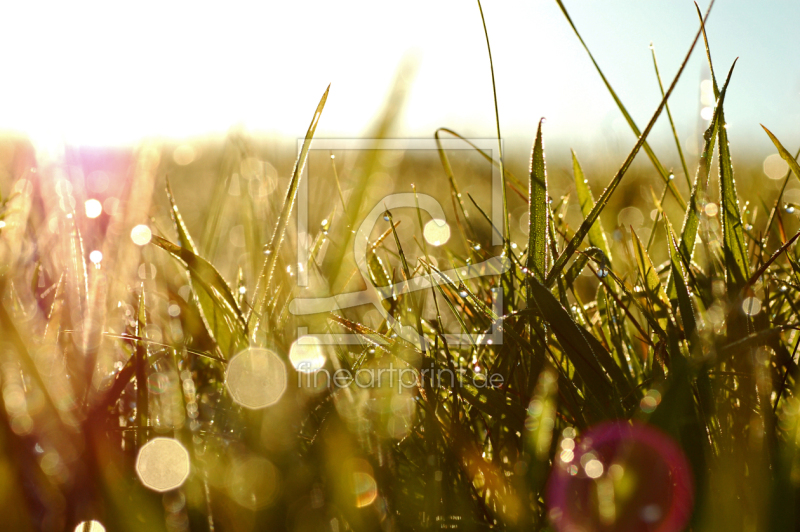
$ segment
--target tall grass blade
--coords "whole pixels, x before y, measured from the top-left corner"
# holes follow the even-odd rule
[[[310,146],[330,89],[330,84],[326,89],[315,111],[295,166],[280,215],[270,241],[266,249],[267,253],[253,296],[253,306],[247,321],[247,330],[252,341],[256,340],[259,327],[263,319],[267,301],[267,295],[272,282],[272,278],[280,253],[280,249],[294,204],[299,184]]]
[[[777,149],[779,154],[784,161],[788,164],[790,171],[794,173],[796,177],[800,180],[800,165],[797,161],[780,142],[774,134],[762,124],[761,126],[767,134]]]
[[[669,300],[662,284],[650,257],[642,243],[631,227],[631,233],[633,245],[634,255],[639,272],[644,288],[644,292],[656,314],[660,316],[666,316],[669,306]]]
[[[723,250],[727,284],[729,294],[737,294],[749,277],[749,266],[748,251],[745,243],[743,221],[739,210],[738,199],[734,178],[727,132],[725,125],[723,106],[719,104],[719,120],[718,139],[721,225],[723,232]]]
[[[502,142],[497,94],[494,68],[493,61],[487,28],[485,18],[480,0],[477,0],[479,8],[484,31],[489,59],[492,82],[493,96],[495,115],[496,129],[498,144],[498,157],[502,182],[502,195],[504,226],[504,239],[508,254],[510,257],[510,227],[508,213],[508,207],[506,185],[506,179],[504,169]]]
[[[548,224],[548,198],[547,181],[542,132],[542,125],[545,119],[541,119],[539,124],[535,141],[532,150],[530,166],[529,195],[530,199],[529,212],[529,238],[527,258],[527,265],[528,274],[536,277],[539,282],[544,282],[546,274],[549,239]],[[529,305],[531,296],[529,291]]]
[[[704,143],[690,198],[689,208],[686,208],[678,249],[681,258],[687,266],[691,263],[697,238],[700,219],[700,212],[699,201],[707,188],[717,135],[719,130],[721,107],[724,101],[728,85],[735,66],[735,61],[729,72],[719,97],[718,104],[708,128],[704,134]],[[676,295],[673,282],[671,278],[668,282],[667,292],[670,298],[674,299]]]
[[[675,142],[677,151],[679,156],[684,174],[689,190],[691,191],[692,185],[689,174],[683,151],[670,109],[669,104],[665,104],[665,108]],[[654,45],[651,43],[650,48],[651,48],[653,63],[658,83],[662,98],[665,96],[664,89],[658,66]]]
[[[603,73],[577,29],[561,0],[556,1],[565,17],[584,48],[609,92],[631,128],[635,135],[639,138],[643,136],[622,102]],[[649,144],[645,140],[644,145],[644,150],[650,159],[652,163],[678,202],[682,209],[686,209],[686,203],[677,189],[674,184],[669,178],[669,173],[656,156]],[[700,35],[699,31],[694,40],[689,53],[690,55]],[[707,18],[715,1],[712,0],[707,10],[706,17]],[[675,80],[683,70],[682,65]],[[668,98],[668,94],[664,99]]]
[[[698,32],[670,86],[644,131],[639,137],[632,150],[607,187],[603,192],[595,205],[566,247],[555,261],[553,267],[549,273],[545,284],[550,287],[582,242],[606,205],[633,161],[652,129],[688,62],[700,33]]]

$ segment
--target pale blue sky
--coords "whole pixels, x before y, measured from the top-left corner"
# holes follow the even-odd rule
[[[83,2],[6,3],[0,10],[4,26],[0,36],[4,82],[0,88],[0,128],[25,130],[41,137],[64,135],[73,142],[99,144],[131,142],[148,135],[182,136],[224,132],[233,123],[294,138],[303,134],[321,93],[330,81],[334,84],[317,134],[341,137],[362,135],[383,103],[404,56],[417,65],[398,135],[429,137],[437,126],[449,126],[476,137],[494,136],[494,113],[486,49],[477,3],[465,0],[411,0],[393,3],[358,0],[331,2],[183,2],[147,0],[135,3]],[[620,124],[620,115],[554,0],[485,0],[484,7],[494,54],[503,132],[512,146],[531,142],[539,116],[547,116],[548,147],[562,155],[570,145],[590,155],[614,145],[626,151],[634,141]],[[735,57],[740,57],[727,100],[729,131],[734,148],[768,152],[769,142],[757,124],[763,121],[793,150],[800,144],[800,3],[795,0],[717,0],[708,27],[717,73],[722,77]],[[688,0],[564,0],[571,16],[639,125],[643,127],[659,101],[648,45],[653,40],[666,84],[672,78],[698,27],[694,4]],[[684,140],[699,128],[699,85],[703,66],[702,47],[698,47],[670,104]],[[666,121],[655,132],[654,143],[668,141]]]

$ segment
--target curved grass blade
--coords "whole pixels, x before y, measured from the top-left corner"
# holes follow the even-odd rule
[[[308,154],[309,148],[330,90],[330,84],[326,89],[315,111],[304,140],[300,153],[296,162],[291,180],[277,224],[267,249],[268,253],[265,259],[253,296],[253,306],[247,321],[247,330],[254,342],[257,337],[257,332],[263,316],[267,300],[266,296],[272,282],[273,275],[291,212],[293,208],[301,176]]]
[[[224,357],[227,357],[237,350],[247,345],[245,322],[232,291],[221,275],[210,263],[186,249],[178,246],[154,234],[151,242],[187,265],[194,293],[208,332],[217,343]]]
[[[499,162],[487,153],[475,145],[471,140],[448,128],[440,127],[435,131],[435,138],[437,141],[437,146],[441,146],[439,138],[440,132],[445,132],[463,141],[473,148],[478,154],[495,167],[500,168]],[[503,169],[505,175],[511,182],[506,184],[527,202],[528,199],[522,191],[526,188],[521,180],[507,168]],[[440,147],[440,156],[446,157]]]
[[[796,158],[791,155],[772,132],[762,124],[761,125],[777,149],[780,156],[788,165],[790,169],[800,181],[800,165],[797,161]]]
[[[504,226],[504,238],[507,254],[511,256],[510,240],[511,236],[510,229],[510,224],[508,214],[508,208],[506,186],[506,181],[504,167],[502,145],[502,137],[500,127],[499,111],[495,77],[493,62],[487,27],[482,7],[480,0],[477,0],[479,8],[486,40],[487,49],[489,58],[492,83],[493,95],[498,146],[498,157],[502,182],[502,195]]]

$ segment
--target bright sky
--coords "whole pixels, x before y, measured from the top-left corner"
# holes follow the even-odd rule
[[[148,135],[184,136],[223,132],[235,124],[292,137],[303,136],[319,97],[330,82],[333,87],[317,133],[322,136],[352,137],[363,134],[385,100],[404,57],[417,66],[398,136],[430,137],[437,126],[448,126],[478,138],[494,136],[494,115],[488,59],[477,3],[464,0],[293,2],[232,1],[220,2],[135,1],[131,2],[4,2],[0,9],[0,69],[0,129],[23,130],[38,138],[62,134],[69,142],[95,145],[127,143]],[[628,135],[613,103],[554,0],[485,0],[484,6],[495,62],[503,133],[509,140],[531,142],[540,115],[548,118],[548,145],[591,146],[609,135]],[[735,56],[740,56],[726,104],[732,143],[767,151],[770,143],[757,124],[763,121],[793,150],[800,144],[800,32],[800,3],[795,0],[717,0],[708,27],[717,73],[723,77]],[[654,42],[665,84],[670,82],[698,27],[694,4],[688,0],[564,0],[575,23],[639,125],[644,127],[660,98],[653,71],[648,43]],[[685,139],[700,126],[699,85],[704,64],[699,46],[670,104]],[[627,147],[633,135],[622,137]],[[665,126],[655,133],[666,137]]]

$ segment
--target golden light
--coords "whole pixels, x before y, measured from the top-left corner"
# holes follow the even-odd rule
[[[154,491],[163,492],[178,488],[183,484],[188,477],[190,470],[190,460],[188,451],[180,442],[172,438],[158,437],[151,440],[140,449],[136,461],[136,471],[143,485]]]
[[[85,202],[85,211],[87,217],[93,219],[98,217],[102,214],[103,210],[102,204],[96,199],[90,199]]]
[[[95,520],[80,522],[75,528],[73,532],[105,532],[105,528],[100,522]]]
[[[91,262],[95,264],[99,264],[103,259],[103,255],[101,251],[97,250],[94,250],[89,254],[89,258]]]
[[[152,237],[152,233],[149,227],[145,225],[137,225],[132,229],[131,234],[131,239],[136,245],[143,246],[149,243]]]
[[[289,359],[295,369],[300,372],[307,373],[312,373],[323,368],[326,362],[326,358],[322,346],[322,342],[317,338],[313,336],[301,336],[292,345],[290,349]]]
[[[423,235],[427,242],[434,246],[440,246],[444,244],[449,240],[451,233],[450,227],[445,220],[437,219],[432,219],[424,226]]]
[[[377,497],[377,485],[375,479],[369,473],[361,471],[353,472],[353,482],[356,499],[356,506],[360,508],[367,506],[373,503]]]
[[[277,403],[287,388],[287,375],[286,368],[282,360],[273,351],[263,348],[251,347],[240,352],[230,360],[226,374],[225,384],[232,398],[240,405],[252,409],[258,409],[267,407]]]

